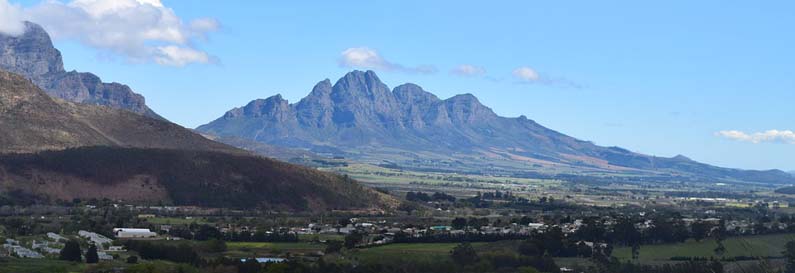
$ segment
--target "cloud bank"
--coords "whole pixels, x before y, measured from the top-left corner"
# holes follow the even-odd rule
[[[85,45],[121,56],[133,62],[152,62],[163,65],[174,66],[182,66],[195,63],[203,64],[216,62],[216,58],[195,47],[196,43],[206,40],[208,34],[219,30],[219,22],[212,18],[199,18],[187,22],[177,16],[173,10],[163,5],[160,0],[73,0],[69,2],[53,1],[44,1],[29,8],[22,9],[17,6],[9,4],[7,0],[0,0],[0,32],[12,35],[19,35],[19,31],[13,27],[6,26],[7,20],[19,23],[24,19],[42,25],[54,39],[75,40]]]
[[[747,133],[736,130],[726,130],[717,132],[716,135],[722,137],[733,140],[754,143],[756,144],[761,143],[780,143],[795,144],[795,132],[788,130],[768,130],[763,132]]]
[[[436,73],[437,69],[433,66],[425,65],[414,67],[409,67],[396,63],[387,60],[379,54],[376,50],[366,47],[353,47],[345,50],[341,53],[341,57],[339,61],[340,66],[348,68],[360,68],[394,72],[398,72],[424,74],[429,74]]]

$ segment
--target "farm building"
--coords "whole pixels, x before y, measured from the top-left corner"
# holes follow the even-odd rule
[[[113,228],[114,235],[118,238],[152,238],[157,236],[156,232],[152,232],[148,229],[128,228]]]

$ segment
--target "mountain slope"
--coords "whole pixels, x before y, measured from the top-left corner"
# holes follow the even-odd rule
[[[52,98],[21,76],[0,70],[0,132],[0,152],[30,152],[63,149],[71,147],[105,145],[156,148],[212,150],[231,152],[241,152],[234,148],[209,140],[182,127],[166,121],[150,118],[129,112],[98,106],[78,104]]]
[[[58,151],[49,151],[32,154],[0,154],[0,198],[4,192],[27,197],[27,202],[41,202],[45,201],[102,198],[138,203],[188,205],[208,207],[251,208],[286,211],[318,211],[334,209],[382,209],[390,205],[393,200],[377,192],[365,188],[347,177],[280,162],[266,158],[209,151],[198,151],[109,147],[83,147]]]
[[[19,203],[65,201],[75,199],[107,198],[138,203],[188,205],[297,211],[339,209],[382,209],[396,203],[393,199],[366,188],[345,177],[256,156],[242,150],[210,140],[189,130],[163,120],[150,118],[126,111],[100,106],[77,104],[50,97],[24,77],[0,70],[0,172],[0,205],[9,200]]]
[[[0,69],[22,75],[30,79],[51,96],[79,103],[107,106],[125,110],[155,118],[162,119],[159,115],[146,106],[144,97],[133,92],[128,86],[117,83],[105,83],[95,74],[64,70],[61,53],[53,47],[52,41],[44,29],[34,23],[26,22],[26,31],[19,36],[11,36],[0,33]]]
[[[542,174],[546,175],[573,174],[580,176],[629,174],[686,180],[713,181],[738,181],[772,183],[785,183],[793,178],[780,171],[745,171],[720,168],[696,162],[684,157],[664,158],[640,154],[616,147],[602,147],[589,142],[576,139],[545,127],[523,116],[516,118],[500,117],[470,94],[459,95],[443,100],[413,84],[403,84],[391,90],[371,71],[352,71],[332,85],[329,80],[319,82],[307,96],[293,105],[278,95],[253,101],[243,107],[233,109],[220,118],[196,129],[204,133],[228,137],[236,137],[278,146],[307,149],[316,152],[349,157],[371,163],[387,163],[412,168],[504,174]]]

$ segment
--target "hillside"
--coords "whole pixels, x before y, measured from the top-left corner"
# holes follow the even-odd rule
[[[117,83],[105,83],[97,76],[91,73],[71,71],[65,71],[61,54],[53,45],[48,33],[40,26],[30,22],[26,22],[26,31],[18,36],[12,36],[0,33],[0,69],[22,75],[31,80],[39,87],[47,92],[51,96],[73,102],[96,105],[100,105],[129,111],[159,119],[163,119],[148,107],[143,96],[132,91],[128,86]]]
[[[367,188],[346,177],[264,158],[220,152],[110,147],[82,147],[58,151],[50,151],[33,154],[14,154],[0,155],[0,192],[11,193],[11,199],[24,199],[16,202],[33,202],[70,201],[74,199],[105,198],[137,203],[187,205],[210,207],[251,208],[291,211],[315,211],[335,209],[384,209],[393,200]]]
[[[106,107],[78,104],[52,98],[39,89],[30,81],[18,75],[0,70],[0,132],[0,152],[30,152],[63,149],[71,147],[105,145],[150,148],[159,148],[213,150],[232,152],[241,152],[235,148],[209,140],[187,129],[172,123]]]
[[[344,177],[256,156],[242,150],[210,140],[178,125],[126,111],[106,107],[72,103],[50,97],[23,77],[0,70],[0,133],[0,175],[0,198],[17,202],[49,202],[79,198],[105,198],[135,202],[241,208],[246,207],[297,211],[310,210],[385,208],[393,200]]]
[[[777,183],[789,183],[795,179],[781,171],[749,171],[721,168],[693,161],[683,156],[667,158],[639,154],[617,147],[602,147],[547,128],[523,116],[512,118],[499,116],[469,93],[442,99],[414,84],[400,85],[391,90],[371,71],[352,71],[332,85],[330,80],[320,81],[306,97],[292,105],[279,95],[253,101],[242,107],[230,110],[223,116],[196,129],[206,134],[240,138],[286,148],[298,148],[329,156],[341,156],[372,164],[385,164],[402,168],[524,176],[556,176],[565,175],[581,177],[630,176],[669,180]]]

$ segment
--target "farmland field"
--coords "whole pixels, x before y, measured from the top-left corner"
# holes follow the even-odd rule
[[[766,235],[735,237],[727,238],[724,242],[726,251],[723,257],[735,257],[739,256],[756,257],[780,257],[785,245],[788,241],[795,240],[795,234],[776,234],[774,235]],[[715,240],[709,239],[700,242],[692,241],[676,244],[649,245],[641,246],[639,258],[640,262],[659,261],[668,261],[672,257],[680,256],[697,257],[711,257],[715,256],[714,251],[716,244]],[[623,260],[627,260],[631,259],[631,248],[627,247],[616,248],[612,255]]]
[[[421,244],[393,244],[382,246],[355,250],[354,256],[363,261],[375,261],[382,260],[386,258],[397,258],[404,260],[420,261],[430,259],[448,259],[450,251],[459,244],[453,243],[425,243]],[[477,248],[486,244],[484,243],[472,243],[473,247]]]

